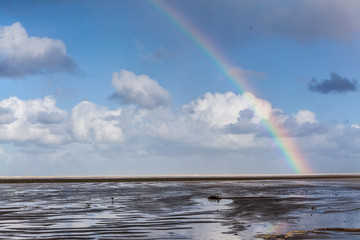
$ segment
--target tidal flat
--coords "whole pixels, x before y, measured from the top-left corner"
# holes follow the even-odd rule
[[[217,181],[115,182],[43,183],[0,183],[0,239],[227,239],[360,239],[360,178],[349,179],[305,179]]]

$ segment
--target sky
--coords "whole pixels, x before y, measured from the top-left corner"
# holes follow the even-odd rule
[[[105,0],[53,0],[0,0],[0,176],[69,175],[142,175],[165,174],[251,174],[360,172],[360,156],[359,65],[360,59],[360,3],[356,0],[274,0],[270,1],[220,0]]]

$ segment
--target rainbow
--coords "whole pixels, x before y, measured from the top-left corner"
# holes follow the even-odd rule
[[[262,119],[263,124],[269,133],[273,138],[282,154],[285,158],[290,169],[296,173],[309,173],[313,172],[308,165],[306,160],[299,150],[299,149],[293,139],[289,135],[287,131],[275,122],[267,120],[267,119],[262,111],[254,102],[254,95],[249,93],[245,94],[246,91],[254,92],[244,79],[233,71],[232,72],[233,66],[223,53],[220,48],[213,44],[209,38],[195,26],[183,15],[168,3],[172,1],[163,1],[149,0],[150,5],[162,14],[167,19],[187,36],[207,57],[220,71],[224,73],[227,78],[236,89],[243,94],[243,98],[253,110],[256,115]]]

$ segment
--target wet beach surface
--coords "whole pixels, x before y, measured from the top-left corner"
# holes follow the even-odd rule
[[[201,239],[360,239],[360,179],[332,179],[330,180],[279,180],[223,181],[163,182],[142,182],[64,183],[32,183],[0,184],[0,239]],[[210,201],[208,196],[220,196]]]

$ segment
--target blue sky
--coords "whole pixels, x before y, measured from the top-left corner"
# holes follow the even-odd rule
[[[1,175],[173,174],[274,173],[292,173],[273,140],[266,135],[261,121],[251,111],[243,96],[205,54],[177,27],[152,4],[146,1],[18,1],[0,0],[0,149]],[[164,2],[172,7],[215,44],[239,71],[254,75],[244,74],[244,80],[253,88],[257,104],[262,104],[268,113],[267,120],[276,122],[288,131],[315,172],[357,172],[360,167],[360,114],[358,110],[359,94],[358,90],[360,53],[360,5],[356,0],[328,1],[292,0],[263,1],[169,0]]]

